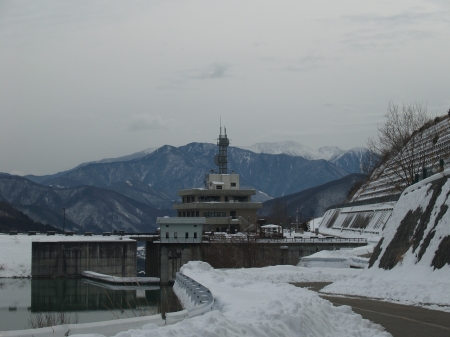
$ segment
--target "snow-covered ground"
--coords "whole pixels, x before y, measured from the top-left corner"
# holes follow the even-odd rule
[[[88,237],[82,236],[69,236],[57,235],[53,236],[39,235],[34,236],[22,235],[18,235],[0,234],[0,278],[21,277],[31,277],[31,272],[32,242],[39,241],[55,242],[56,241],[77,241],[81,240],[88,241],[114,241],[119,239],[117,237],[97,236]],[[127,240],[125,237],[123,240]]]
[[[408,265],[388,271],[376,268],[365,269],[355,278],[338,281],[322,289],[321,292],[345,295],[365,296],[382,300],[410,305],[415,305],[438,310],[450,312],[450,267],[443,268],[440,270],[433,271],[431,267],[419,267],[411,269]]]
[[[408,304],[419,305],[441,310],[450,310],[450,269],[448,265],[438,271],[412,269],[405,266],[388,271],[373,268],[364,270],[347,268],[309,268],[298,266],[276,266],[260,268],[216,270],[204,262],[195,261],[183,266],[182,272],[209,288],[216,299],[214,311],[198,317],[191,318],[171,326],[159,327],[150,324],[142,330],[130,330],[116,335],[120,337],[157,336],[345,336],[390,336],[381,327],[363,319],[346,306],[336,307],[313,292],[306,289],[294,287],[288,283],[296,282],[334,282],[325,288],[323,292],[338,294],[360,295]],[[41,241],[77,240],[79,237],[16,236],[0,235],[0,273],[0,277],[29,276],[31,269],[31,241]],[[311,257],[336,258],[348,258],[364,255],[372,252],[376,239],[370,245],[349,250],[323,251],[316,253]],[[87,240],[113,240],[107,237],[82,237]]]
[[[369,321],[354,313],[349,306],[334,307],[330,302],[319,297],[316,293],[303,288],[299,288],[283,282],[291,280],[294,275],[300,275],[299,270],[307,269],[288,266],[269,267],[258,269],[215,270],[207,263],[196,261],[183,266],[182,272],[209,288],[215,298],[215,303],[212,311],[200,316],[190,318],[176,324],[159,327],[150,323],[141,330],[130,330],[118,334],[117,337],[190,336],[305,336],[390,336],[382,327]],[[326,279],[335,279],[339,273],[335,270],[329,272]],[[339,277],[352,277],[347,270],[342,269]],[[93,337],[98,335],[91,334],[84,337]],[[312,275],[311,271],[306,271],[307,275]]]
[[[368,255],[372,254],[374,248],[374,244],[368,244],[370,245],[349,249],[341,248],[340,250],[328,251],[327,250],[321,251],[301,259],[298,266],[313,267],[321,267],[344,268],[348,268],[352,267],[357,268],[365,268],[369,261]]]

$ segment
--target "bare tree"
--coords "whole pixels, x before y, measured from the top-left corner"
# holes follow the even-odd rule
[[[446,128],[432,126],[441,122],[445,117],[436,117],[434,122],[431,120],[426,107],[420,103],[414,103],[400,107],[394,103],[390,102],[385,116],[387,121],[382,125],[378,127],[378,136],[368,139],[367,146],[371,158],[380,157],[380,166],[372,173],[372,180],[381,177],[390,181],[390,185],[400,193],[406,187],[413,183],[417,175],[421,174],[425,168],[432,165],[442,155],[442,151],[436,151],[434,148],[443,134],[447,132]]]

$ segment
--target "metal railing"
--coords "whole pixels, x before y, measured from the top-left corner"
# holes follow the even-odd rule
[[[294,238],[272,239],[256,239],[252,238],[249,240],[253,243],[272,243],[276,244],[281,243],[333,243],[367,243],[367,238],[340,238],[330,237],[328,238]],[[247,242],[247,238],[220,238],[216,239],[211,237],[208,241],[212,243],[243,243]]]
[[[176,281],[180,287],[180,288],[184,289],[186,293],[191,300],[191,301],[195,303],[194,306],[202,305],[207,304],[211,304],[215,301],[209,289],[187,276],[177,271],[176,277]]]
[[[175,281],[175,285],[182,291],[184,299],[190,302],[189,307],[182,311],[166,314],[166,323],[170,324],[178,322],[188,317],[192,317],[200,315],[212,310],[214,303],[214,298],[208,288],[190,278],[190,277],[178,272]],[[186,302],[184,307],[188,306]],[[178,295],[177,290],[176,293]]]
[[[333,205],[327,208],[325,211],[326,212],[331,209],[360,206],[374,204],[391,202],[395,202],[399,199],[401,194],[393,194],[395,195],[391,195],[366,199],[360,201],[356,201],[351,203],[348,203]]]

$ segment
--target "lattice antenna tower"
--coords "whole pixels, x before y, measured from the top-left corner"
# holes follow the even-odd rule
[[[214,159],[215,163],[219,168],[219,174],[227,174],[227,165],[228,161],[227,154],[227,148],[229,145],[229,139],[227,138],[226,131],[226,127],[224,127],[224,134],[222,134],[221,118],[220,121],[220,132],[219,137],[217,141],[217,145],[219,146],[219,152],[215,157]]]

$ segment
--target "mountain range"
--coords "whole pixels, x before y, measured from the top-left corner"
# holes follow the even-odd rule
[[[54,231],[59,231],[59,229],[51,226],[36,222],[23,213],[14,208],[9,204],[3,201],[0,201],[0,232],[9,232],[14,230],[27,232],[30,231],[37,231],[41,232]]]
[[[286,154],[292,156],[300,156],[309,160],[317,160],[324,159],[346,170],[350,173],[363,173],[363,166],[365,158],[367,155],[367,149],[360,147],[355,147],[349,150],[343,150],[335,146],[327,146],[321,147],[316,150],[293,141],[282,141],[284,142],[266,143],[257,143],[251,146],[239,148],[249,150],[256,153],[277,154]]]
[[[167,211],[159,210],[152,206],[142,203],[111,190],[90,186],[80,186],[68,188],[54,188],[36,183],[22,177],[4,174],[0,174],[0,201],[6,202],[16,209],[20,211],[36,221],[73,231],[92,231],[98,233],[104,231],[123,230],[133,232],[154,232],[156,228],[155,220],[157,216],[174,215]]]
[[[174,214],[171,208],[174,201],[178,200],[177,190],[203,186],[204,175],[214,169],[214,157],[218,150],[216,145],[205,143],[193,143],[177,147],[167,145],[156,149],[149,149],[119,158],[113,158],[81,164],[70,170],[51,175],[18,177],[5,174],[0,175],[0,200],[6,201],[35,220],[61,227],[62,221],[62,208],[66,208],[66,225],[74,230],[81,229],[96,231],[119,229],[148,232],[154,230],[156,217]],[[293,152],[298,142],[273,143],[273,146],[257,144],[250,150],[230,146],[228,150],[229,172],[234,171],[240,175],[241,187],[250,187],[258,190],[254,200],[263,201],[291,194],[336,180],[355,172],[359,173],[364,152],[360,148],[344,151],[334,147],[325,147],[316,151],[314,158],[324,157],[329,159],[308,159]]]
[[[217,146],[207,143],[192,143],[181,147],[164,146],[142,157],[133,160],[90,163],[62,173],[43,177],[25,176],[30,180],[56,188],[65,188],[86,185],[110,189],[141,202],[153,205],[159,208],[169,208],[176,199],[178,190],[203,186],[204,174],[215,168],[212,162],[217,151]],[[240,174],[241,186],[253,187],[267,195],[266,199],[277,197],[296,192],[340,178],[352,172],[325,160],[308,160],[302,157],[283,154],[275,154],[257,153],[230,146],[228,150],[229,171],[234,171]]]
[[[333,181],[324,184],[282,197],[269,200],[263,203],[263,207],[259,212],[259,216],[270,216],[269,221],[274,222],[287,222],[286,217],[294,221],[298,211],[303,220],[322,215],[328,207],[338,204],[344,203],[347,199],[350,191],[355,184],[366,179],[366,175],[354,173]]]

